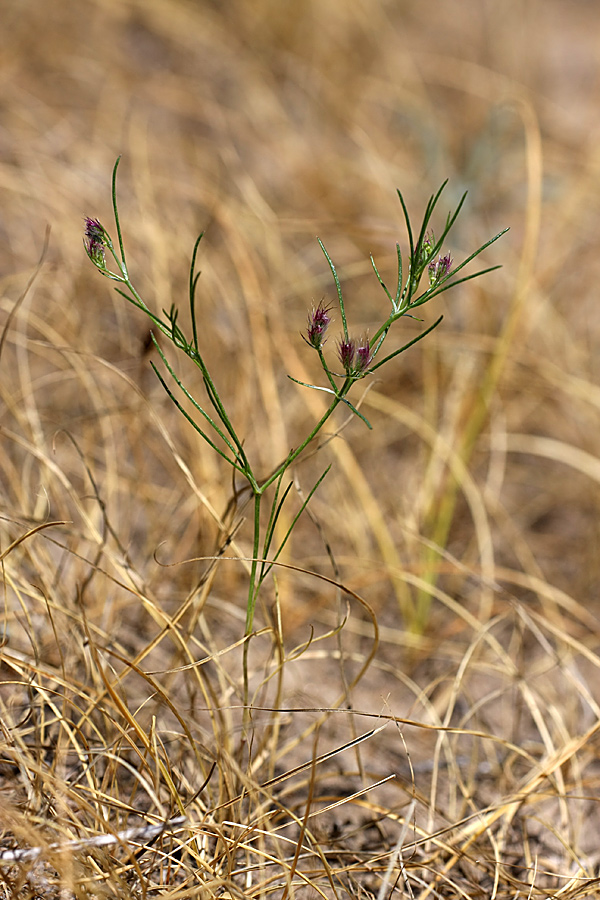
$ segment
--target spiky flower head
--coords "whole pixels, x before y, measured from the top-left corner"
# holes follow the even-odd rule
[[[437,260],[432,260],[428,266],[430,286],[435,287],[448,277],[450,274],[453,261],[451,256],[449,253],[444,256],[439,256]]]
[[[314,307],[308,318],[307,336],[305,340],[318,351],[326,341],[325,334],[332,319],[329,314],[331,307],[327,306],[322,299],[315,310]]]
[[[90,259],[99,269],[106,269],[105,256],[105,248],[107,245],[107,234],[99,220],[87,217],[85,219],[85,230],[84,245],[87,253]]]
[[[369,339],[365,336],[360,342],[356,350],[356,355],[355,374],[363,374],[367,369],[372,361],[372,356]]]
[[[347,375],[354,376],[359,376],[365,373],[373,359],[368,338],[364,337],[358,342],[351,338],[342,338],[338,343],[338,357]]]
[[[350,338],[342,338],[338,343],[337,347],[339,359],[346,373],[347,374],[351,374],[353,369],[356,350],[356,342]]]

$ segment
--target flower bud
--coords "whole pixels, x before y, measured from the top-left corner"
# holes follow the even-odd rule
[[[347,339],[341,339],[338,343],[338,356],[344,369],[347,374],[351,374],[353,368],[356,349],[356,342],[349,338]]]
[[[105,248],[107,245],[107,236],[105,230],[99,220],[86,217],[85,222],[85,230],[84,245],[87,253],[90,259],[99,269],[106,269],[105,258]]]
[[[372,360],[372,357],[369,340],[365,337],[361,341],[356,350],[356,362],[354,370],[356,374],[362,374],[366,371]]]

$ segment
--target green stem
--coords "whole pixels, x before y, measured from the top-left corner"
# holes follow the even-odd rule
[[[255,492],[258,486],[253,474],[241,442],[230,420],[223,403],[206,366],[200,356],[194,357],[194,361],[200,370],[202,374],[209,397],[220,419],[238,450],[239,456],[243,463],[246,477],[252,488]]]
[[[339,404],[343,399],[344,394],[347,393],[353,381],[347,378],[338,395],[337,395],[329,408],[313,429],[308,436],[277,468],[259,488],[261,495],[281,474],[285,470],[294,462],[308,445],[312,441]]]
[[[249,639],[252,631],[259,584],[257,575],[259,559],[260,545],[260,510],[263,489],[254,492],[254,527],[252,560],[249,584],[245,628],[244,634],[246,639],[243,648],[243,685],[244,719],[247,724],[250,716],[249,703],[249,684],[248,667]]]
[[[260,577],[258,570],[260,547],[260,518],[261,500],[265,491],[298,457],[308,445],[316,436],[343,398],[343,394],[348,392],[352,383],[352,379],[346,379],[338,395],[305,440],[284,460],[264,483],[259,486],[245,473],[254,493],[254,508],[253,547],[251,569],[249,583],[245,628],[245,640],[243,650],[243,682],[244,716],[245,726],[249,724],[250,715],[249,702],[249,684],[248,661],[250,638],[252,632],[256,602],[260,586]]]
[[[323,352],[322,347],[318,347],[318,352],[321,364],[324,371],[334,391],[337,395],[338,391],[337,385],[327,365]]]

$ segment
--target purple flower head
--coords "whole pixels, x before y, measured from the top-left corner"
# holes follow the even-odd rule
[[[98,219],[93,219],[89,217],[85,217],[85,223],[86,229],[85,234],[88,239],[102,242],[104,241],[105,231]]]
[[[105,267],[105,249],[107,236],[105,231],[99,220],[85,217],[85,234],[84,243],[87,254],[93,263],[98,267],[104,269]]]
[[[343,367],[347,374],[352,373],[356,351],[356,342],[349,338],[347,339],[341,339],[338,343],[338,356]]]
[[[451,256],[448,252],[444,257],[439,256],[437,260],[432,260],[428,265],[430,286],[435,287],[448,277],[451,271],[453,261]]]
[[[325,305],[325,301],[320,301],[316,309],[313,308],[312,312],[308,316],[307,341],[311,346],[318,350],[320,349],[325,341],[325,334],[331,321],[329,313],[330,307]]]
[[[351,338],[346,339],[342,338],[338,343],[338,356],[343,367],[347,375],[356,376],[364,374],[372,361],[372,355],[368,338],[364,337],[358,342]]]
[[[356,357],[355,374],[361,374],[365,372],[372,361],[372,356],[369,339],[365,337],[361,341],[356,350]]]

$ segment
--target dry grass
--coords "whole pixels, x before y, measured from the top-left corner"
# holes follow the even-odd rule
[[[174,0],[105,0],[101,3],[5,0],[2,10],[0,385],[0,554],[3,596],[0,702],[1,897],[415,897],[579,897],[597,892],[600,705],[598,495],[600,476],[597,275],[598,181],[596,13],[593,3],[420,3],[366,0],[186,2]],[[323,408],[320,397],[286,379],[313,380],[315,361],[299,336],[312,302],[334,292],[314,235],[322,237],[342,274],[349,315],[357,327],[374,329],[384,298],[369,268],[369,251],[385,274],[393,272],[395,240],[404,240],[396,186],[416,215],[446,176],[448,208],[468,188],[467,206],[450,249],[459,258],[508,224],[512,231],[483,260],[504,269],[443,297],[425,321],[444,311],[443,326],[393,365],[363,398],[373,433],[354,420],[295,472],[300,495],[329,462],[333,464],[258,611],[252,646],[253,729],[242,731],[241,659],[249,533],[242,507],[231,508],[231,475],[178,417],[150,370],[147,325],[91,268],[81,244],[84,214],[110,222],[109,177],[119,152],[121,210],[131,266],[148,303],[160,309],[182,299],[192,243],[201,228],[203,347],[249,452],[265,474],[281,460]],[[51,226],[47,255],[33,281],[47,223]]]

